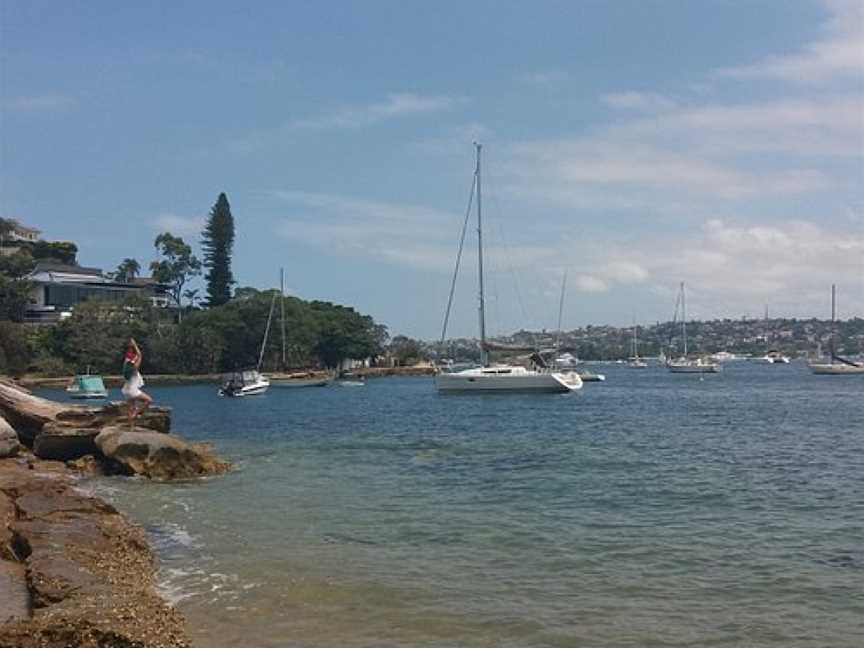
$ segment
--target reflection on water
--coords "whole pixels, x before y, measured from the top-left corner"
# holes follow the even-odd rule
[[[192,440],[210,440],[239,467],[233,474],[196,483],[169,485],[113,478],[84,484],[113,500],[146,528],[161,559],[160,588],[187,615],[200,646],[390,646],[411,647],[712,645],[725,646],[860,646],[864,629],[861,584],[864,579],[864,434],[864,378],[817,378],[798,365],[780,367],[731,364],[723,374],[704,378],[608,366],[607,381],[572,395],[449,398],[437,396],[429,379],[381,379],[361,389],[272,390],[260,398],[218,399],[212,386],[152,388],[158,401],[175,407],[175,430]]]

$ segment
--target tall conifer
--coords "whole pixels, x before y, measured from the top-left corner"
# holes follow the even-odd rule
[[[207,305],[211,307],[227,303],[231,297],[231,287],[235,283],[231,270],[231,257],[235,233],[234,223],[226,193],[220,193],[216,202],[211,211],[202,236],[203,264],[207,271],[206,275]]]

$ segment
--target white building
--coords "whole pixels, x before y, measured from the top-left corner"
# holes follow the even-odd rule
[[[90,299],[113,302],[121,302],[129,297],[137,295],[149,297],[154,305],[164,307],[170,305],[169,287],[147,278],[137,278],[130,283],[117,282],[104,275],[101,269],[67,265],[55,262],[40,261],[26,279],[34,284],[25,317],[26,321],[37,323],[42,322],[54,322],[70,315],[75,306]]]

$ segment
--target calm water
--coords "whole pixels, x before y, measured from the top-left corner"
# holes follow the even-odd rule
[[[240,400],[218,399],[213,386],[151,388],[158,402],[175,407],[175,430],[190,439],[209,440],[239,467],[234,474],[198,483],[163,485],[118,478],[89,482],[148,529],[160,554],[162,591],[187,615],[199,646],[495,647],[584,646],[864,646],[864,377],[814,377],[802,365],[762,366],[735,363],[718,376],[669,375],[665,370],[604,367],[608,380],[572,395],[438,396],[430,379],[380,379],[365,386],[299,390],[273,388],[264,396]]]

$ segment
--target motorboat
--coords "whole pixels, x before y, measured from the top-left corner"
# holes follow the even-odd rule
[[[765,355],[758,359],[758,361],[767,364],[789,364],[791,359],[787,356],[776,350],[769,350]]]
[[[66,392],[71,398],[78,399],[102,399],[107,398],[108,393],[101,376],[89,374],[81,374],[75,376],[66,388]]]
[[[235,397],[239,397],[262,394],[266,392],[270,385],[269,379],[261,374],[257,370],[251,369],[246,371],[235,372],[226,379],[219,391],[220,396]]]
[[[605,374],[596,373],[588,369],[582,368],[575,371],[583,382],[602,382],[606,380]]]

